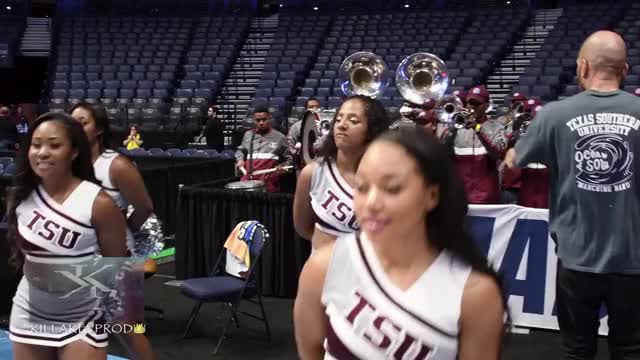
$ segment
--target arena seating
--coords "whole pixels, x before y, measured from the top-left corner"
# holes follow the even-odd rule
[[[338,78],[338,69],[345,58],[351,54],[360,51],[369,51],[381,56],[390,68],[390,72],[394,73],[401,61],[407,56],[417,52],[430,51],[446,60],[454,47],[456,41],[463,29],[463,25],[468,15],[466,12],[434,12],[430,13],[401,13],[378,15],[341,15],[337,16],[314,66],[301,89],[295,104],[294,113],[300,111],[308,97],[314,96],[320,100],[324,107],[336,107],[340,102],[343,95]],[[403,100],[392,82],[380,100],[388,107],[399,106]],[[454,18],[458,20],[454,24],[446,19]]]
[[[579,91],[575,81],[576,56],[580,46],[587,35],[597,30],[611,28],[620,17],[624,8],[624,4],[593,4],[566,8],[540,50],[520,78],[518,85],[514,86],[511,92],[520,92],[532,96],[538,97],[546,102],[557,99],[558,95],[571,96]]]
[[[640,85],[640,3],[633,3],[630,8],[624,11],[624,17],[616,26],[614,30],[623,36],[627,44],[628,49],[627,56],[628,54],[627,61],[630,68],[629,73],[625,80],[624,87],[625,90],[633,93]]]
[[[202,120],[206,115],[206,107],[214,103],[221,90],[225,80],[244,40],[249,24],[249,17],[220,17],[216,18],[202,17],[197,22],[191,45],[189,49],[184,67],[184,77],[177,88],[169,116],[178,122],[186,112],[187,131],[191,132],[198,130]]]
[[[137,157],[168,157],[166,156],[182,158],[188,157],[195,158],[210,158],[235,159],[235,152],[232,150],[226,150],[220,153],[212,149],[203,150],[193,149],[187,149],[183,150],[176,148],[163,149],[157,148],[144,149],[140,148],[129,150],[125,148],[119,148],[118,151],[123,154],[136,158]]]
[[[55,70],[51,76],[50,109],[60,111],[81,100],[103,103],[116,130],[122,130],[131,123],[138,123],[144,132],[171,130],[186,124],[187,133],[197,131],[208,105],[219,102],[224,83],[246,39],[251,21],[250,17],[224,17],[178,18],[155,17],[66,18],[59,32]],[[368,14],[302,15],[291,13],[279,15],[279,24],[251,105],[267,103],[273,111],[299,119],[305,101],[312,96],[318,98],[326,109],[338,106],[343,96],[338,77],[338,68],[347,56],[358,51],[371,51],[383,57],[393,75],[401,60],[416,52],[431,52],[445,60],[449,70],[450,92],[483,83],[516,42],[531,19],[532,11],[521,7],[487,9],[394,11]],[[631,91],[640,85],[640,20],[640,4],[617,2],[567,6],[542,47],[512,90],[549,101],[577,93],[578,88],[574,81],[577,49],[586,35],[598,29],[614,29],[624,35],[629,47],[630,73],[624,88]],[[389,110],[397,110],[404,100],[398,92],[393,80],[380,99]],[[252,117],[250,107],[245,119]]]
[[[171,95],[181,59],[186,51],[192,24],[191,18],[138,18],[124,17],[122,18],[70,18],[63,23],[59,39],[56,68],[52,83],[51,102],[52,107],[61,110],[84,99],[93,102],[100,102],[107,108],[107,112],[116,129],[124,127],[131,123],[141,124],[142,131],[152,131],[170,125],[166,123],[166,102]]]
[[[330,20],[330,16],[307,15],[309,16],[284,16],[279,19],[279,25],[266,60],[266,64],[253,101],[253,105],[260,103],[267,103],[271,106],[275,107],[286,115],[291,98],[298,87],[302,84],[317,56],[319,48],[328,31]]]
[[[485,83],[488,76],[501,59],[512,48],[520,34],[526,27],[530,14],[527,9],[487,9],[476,12],[473,16],[473,22],[466,28],[447,64],[451,81],[450,88],[451,92],[458,89],[468,89],[472,86]]]
[[[2,55],[0,62],[5,63],[4,57],[13,54],[17,51],[19,41],[21,38],[25,29],[26,21],[24,17],[16,16],[9,16],[5,15],[0,18],[0,42],[2,47],[0,49],[7,51],[7,55]]]

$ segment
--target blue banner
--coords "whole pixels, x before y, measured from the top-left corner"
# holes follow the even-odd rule
[[[555,307],[555,287],[557,258],[555,254],[555,245],[548,233],[548,210],[534,209],[511,205],[470,205],[468,218],[471,232],[479,247],[487,256],[494,269],[500,272],[504,280],[505,293],[508,297],[509,310],[513,325],[534,328],[558,329]],[[606,312],[602,311],[601,315],[600,334],[607,334],[608,330]]]

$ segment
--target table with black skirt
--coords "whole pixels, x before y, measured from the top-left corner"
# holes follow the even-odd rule
[[[214,264],[229,234],[240,221],[256,220],[262,223],[270,233],[270,242],[266,244],[262,254],[260,269],[263,291],[264,295],[283,297],[295,297],[299,274],[310,253],[310,242],[299,237],[295,231],[293,223],[293,195],[284,193],[252,192],[224,189],[225,184],[238,180],[238,178],[230,178],[203,184],[182,187],[179,194],[176,227],[176,277],[182,279],[207,276]]]

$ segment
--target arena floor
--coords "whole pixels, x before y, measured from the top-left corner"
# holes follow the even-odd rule
[[[212,304],[203,306],[187,340],[182,340],[181,336],[193,305],[191,301],[181,295],[178,287],[166,285],[172,279],[168,277],[156,277],[146,280],[146,303],[164,309],[165,313],[165,320],[160,320],[148,312],[146,330],[155,350],[158,360],[181,359],[204,359],[214,357],[211,353],[220,330],[221,309],[220,305]],[[216,359],[297,359],[293,333],[292,309],[293,301],[289,299],[267,298],[265,304],[272,331],[272,343],[266,342],[262,324],[245,316],[240,318],[240,330],[232,326],[230,333],[231,337],[226,339]],[[560,339],[557,332],[533,330],[528,335],[510,334],[503,359],[510,360],[523,360],[560,359]],[[608,359],[605,339],[600,339],[598,360]],[[170,264],[161,265],[160,276],[170,276],[173,272]],[[127,357],[113,340],[110,349],[111,354]],[[247,304],[247,310],[251,311],[252,304]]]
[[[230,359],[298,359],[294,343],[292,313],[293,299],[265,298],[265,307],[271,324],[272,341],[267,343],[261,323],[246,317],[240,317],[240,330],[232,326],[229,335],[217,356],[211,354],[221,328],[221,305],[211,304],[203,306],[188,339],[182,339],[182,334],[193,305],[191,301],[181,295],[178,287],[165,284],[173,280],[173,263],[160,265],[158,276],[148,279],[145,286],[146,304],[161,308],[166,312],[163,320],[151,313],[147,313],[146,332],[151,341],[158,360],[175,360],[216,358],[225,360]],[[560,339],[557,332],[551,331],[532,330],[529,334],[509,334],[503,359],[509,360],[551,360],[560,359]],[[115,339],[110,339],[109,360],[117,360],[128,357],[125,351]],[[4,333],[0,331],[0,360],[11,360],[10,343]],[[606,339],[601,339],[596,360],[607,359]],[[244,310],[251,311],[253,305],[247,304]]]

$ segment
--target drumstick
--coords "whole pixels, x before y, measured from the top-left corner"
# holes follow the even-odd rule
[[[277,168],[271,168],[269,169],[259,170],[252,173],[251,175],[257,175],[266,174],[270,173],[275,172],[279,169]],[[284,170],[289,170],[294,168],[294,166],[285,166],[280,169]]]
[[[242,175],[247,175],[247,172],[245,168],[243,167],[239,167],[238,169],[244,174]]]

